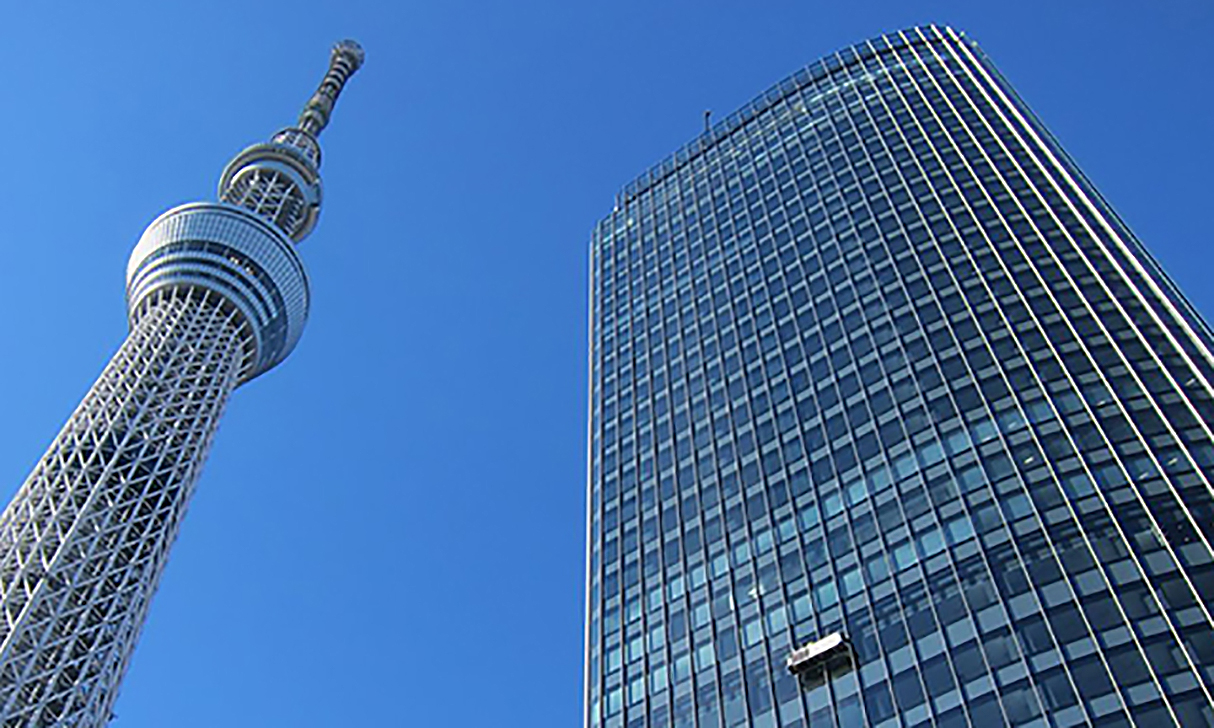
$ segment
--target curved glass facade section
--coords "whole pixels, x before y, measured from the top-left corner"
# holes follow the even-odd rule
[[[1210,330],[972,42],[948,28],[930,26],[893,34],[841,51],[795,74],[630,185],[592,235],[591,407],[585,722],[592,728],[994,726],[1212,726],[1214,540],[1214,393]],[[792,650],[838,632],[851,644],[844,656],[794,678],[784,666]]]

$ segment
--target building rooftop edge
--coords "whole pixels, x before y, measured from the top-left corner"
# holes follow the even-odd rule
[[[616,193],[615,210],[619,209],[693,160],[758,117],[788,96],[813,83],[876,53],[875,43],[883,41],[891,48],[904,47],[912,42],[907,35],[931,33],[938,39],[965,37],[964,31],[955,31],[951,26],[931,23],[907,28],[878,35],[856,44],[844,47],[796,71],[775,84],[686,143],[626,184]]]

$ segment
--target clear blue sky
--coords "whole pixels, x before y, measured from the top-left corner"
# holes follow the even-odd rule
[[[289,362],[235,394],[116,708],[119,728],[218,726],[429,726],[560,727],[580,725],[584,534],[587,238],[620,186],[699,131],[704,108],[724,115],[808,61],[881,32],[933,20],[967,30],[983,47],[1207,317],[1214,315],[1210,210],[1214,125],[1209,69],[1214,67],[1214,6],[1208,2],[828,2],[821,1],[381,2],[11,3],[0,30],[7,66],[0,113],[3,268],[0,289],[0,497],[6,502],[125,335],[122,274],[130,249],[149,220],[173,204],[211,198],[219,171],[234,152],[291,122],[323,72],[331,42],[350,35],[367,47],[368,63],[350,84],[324,137],[326,201],[319,229],[303,246],[315,294],[309,330]]]

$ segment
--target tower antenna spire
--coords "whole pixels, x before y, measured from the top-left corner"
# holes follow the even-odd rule
[[[365,51],[358,42],[347,38],[335,44],[331,52],[329,68],[316,91],[305,105],[299,116],[298,127],[314,136],[318,136],[327,125],[335,104],[346,82],[361,66],[365,59]]]
[[[296,126],[280,130],[267,142],[252,145],[241,152],[227,165],[221,176],[218,195],[221,201],[245,208],[274,224],[296,242],[303,240],[315,226],[321,209],[322,189],[320,177],[321,151],[318,136],[328,124],[336,101],[347,81],[363,64],[365,57],[364,49],[354,40],[343,40],[333,46],[327,72],[315,92],[304,105]]]

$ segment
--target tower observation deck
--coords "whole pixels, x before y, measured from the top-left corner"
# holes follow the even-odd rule
[[[274,367],[291,353],[303,330],[309,307],[308,278],[295,246],[315,228],[322,200],[319,135],[327,124],[342,87],[364,61],[363,48],[349,39],[334,46],[328,71],[294,125],[239,153],[222,172],[217,202],[186,204],[167,211],[151,223],[134,248],[126,271],[129,335],[0,517],[0,728],[105,726],[146,614],[228,398],[236,387]]]

